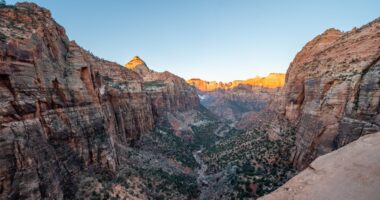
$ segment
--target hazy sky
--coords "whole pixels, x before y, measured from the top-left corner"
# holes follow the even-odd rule
[[[65,27],[70,40],[76,40],[78,44],[100,57],[123,64],[129,61],[134,55],[138,55],[147,63],[149,67],[157,71],[170,71],[185,78],[197,77],[201,79],[227,81],[238,79],[244,79],[258,75],[265,75],[271,72],[285,72],[289,64],[304,44],[328,28],[334,27],[346,31],[365,24],[380,16],[380,0],[310,0],[304,1],[296,0],[158,0],[49,0],[32,0],[40,5],[51,10],[56,21]],[[17,1],[6,0],[9,5]]]

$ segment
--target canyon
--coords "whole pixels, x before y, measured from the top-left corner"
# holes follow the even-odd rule
[[[153,128],[166,113],[191,110],[199,107],[199,101],[194,90],[178,77],[167,73],[157,73],[153,76],[161,81],[156,85],[151,85],[153,81],[145,81],[138,73],[117,64],[96,57],[68,39],[63,28],[52,19],[49,11],[34,4],[26,3],[19,3],[15,6],[2,7],[0,15],[2,39],[0,45],[1,73],[1,141],[1,199],[38,199],[42,198],[67,199],[79,198],[84,184],[105,187],[92,178],[97,174],[115,178],[124,168],[128,147],[135,145],[136,141]],[[118,190],[123,190],[124,186],[117,185]],[[112,184],[108,189],[116,190]]]
[[[285,83],[285,74],[277,73],[272,73],[265,77],[257,77],[245,80],[237,80],[227,83],[212,81],[211,82],[198,79],[191,79],[186,81],[188,83],[196,88],[199,95],[201,103],[212,112],[219,117],[240,128],[246,128],[250,123],[248,122],[254,122],[249,119],[256,115],[267,106],[271,99],[278,94]]]
[[[0,199],[258,199],[305,199],[349,198],[345,186],[363,199],[378,199],[379,161],[378,151],[380,120],[380,18],[346,33],[331,28],[309,41],[296,56],[285,74],[274,73],[267,76],[226,83],[205,81],[198,79],[185,80],[167,71],[155,72],[137,55],[124,66],[97,57],[68,38],[64,29],[52,17],[50,11],[33,3],[18,3],[14,5],[0,5]],[[370,186],[361,187],[364,182]]]

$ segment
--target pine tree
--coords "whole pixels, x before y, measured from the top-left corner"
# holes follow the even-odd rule
[[[2,6],[6,5],[6,4],[5,0],[0,0],[0,6]]]

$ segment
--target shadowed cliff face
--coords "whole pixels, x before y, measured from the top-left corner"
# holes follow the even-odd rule
[[[311,41],[296,55],[288,70],[285,85],[280,95],[272,102],[270,107],[258,117],[265,123],[257,124],[272,132],[283,129],[288,125],[296,128],[296,149],[292,158],[296,166],[300,169],[304,168],[318,156],[327,153],[353,141],[363,135],[375,132],[380,130],[379,100],[380,92],[380,20],[378,19],[360,28],[344,33],[331,28]]]
[[[120,160],[125,159],[121,149],[132,144],[146,132],[153,128],[155,122],[167,112],[184,111],[198,107],[199,101],[194,90],[183,81],[160,74],[155,80],[160,81],[160,90],[151,90],[144,77],[140,74],[114,63],[97,58],[68,39],[63,28],[52,19],[49,11],[29,3],[19,3],[14,6],[0,8],[0,124],[0,178],[0,199],[14,198],[27,199],[60,199],[64,198],[73,199],[81,174],[97,170],[103,170],[111,174],[116,174],[120,168]],[[173,89],[174,84],[181,85],[179,89]]]

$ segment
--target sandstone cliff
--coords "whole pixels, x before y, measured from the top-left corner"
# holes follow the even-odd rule
[[[190,109],[198,106],[197,94],[185,86],[176,90],[172,85],[182,81],[159,74],[155,80],[160,81],[160,89],[150,91],[150,86],[140,72],[137,73],[120,65],[97,58],[68,39],[63,28],[53,20],[49,11],[31,3],[17,3],[16,6],[7,6],[0,8],[0,149],[0,199],[74,199],[84,174],[90,175],[98,171],[105,171],[101,174],[117,174],[125,157],[125,148],[134,143],[143,134],[153,128],[155,122],[166,112]]]
[[[199,99],[197,95],[196,90],[188,84],[187,84],[185,80],[167,71],[163,72],[156,72],[148,68],[145,62],[136,55],[130,62],[124,66],[138,73],[143,78],[143,82],[144,90],[147,94],[152,104],[152,109],[154,116],[160,117],[167,112],[185,111],[191,109],[197,108],[199,105]]]
[[[375,200],[379,199],[380,181],[380,133],[367,135],[360,138],[356,141],[340,149],[318,158],[310,164],[310,166],[285,184],[275,191],[259,199],[262,200],[290,200],[288,199],[301,200],[307,199],[314,200],[334,200],[338,199],[353,200]]]
[[[363,135],[375,132],[380,130],[380,108],[379,104],[380,94],[380,20],[378,19],[362,27],[345,33],[334,29],[329,29],[309,42],[297,55],[291,64],[287,72],[285,85],[278,97],[273,100],[270,107],[261,113],[258,118],[262,123],[257,123],[258,126],[266,126],[270,133],[277,132],[289,128],[295,128],[296,134],[296,144],[294,154],[292,158],[295,166],[302,169],[318,156],[328,153],[353,141]]]
[[[283,86],[285,82],[285,74],[277,73],[272,73],[265,77],[261,77],[257,76],[257,77],[245,80],[237,80],[230,82],[225,83],[221,82],[211,81],[205,81],[200,79],[194,78],[186,81],[190,84],[194,86],[200,91],[204,92],[218,90],[222,89],[223,90],[232,89],[239,86],[240,85],[246,85],[254,87],[273,88],[279,88]]]

